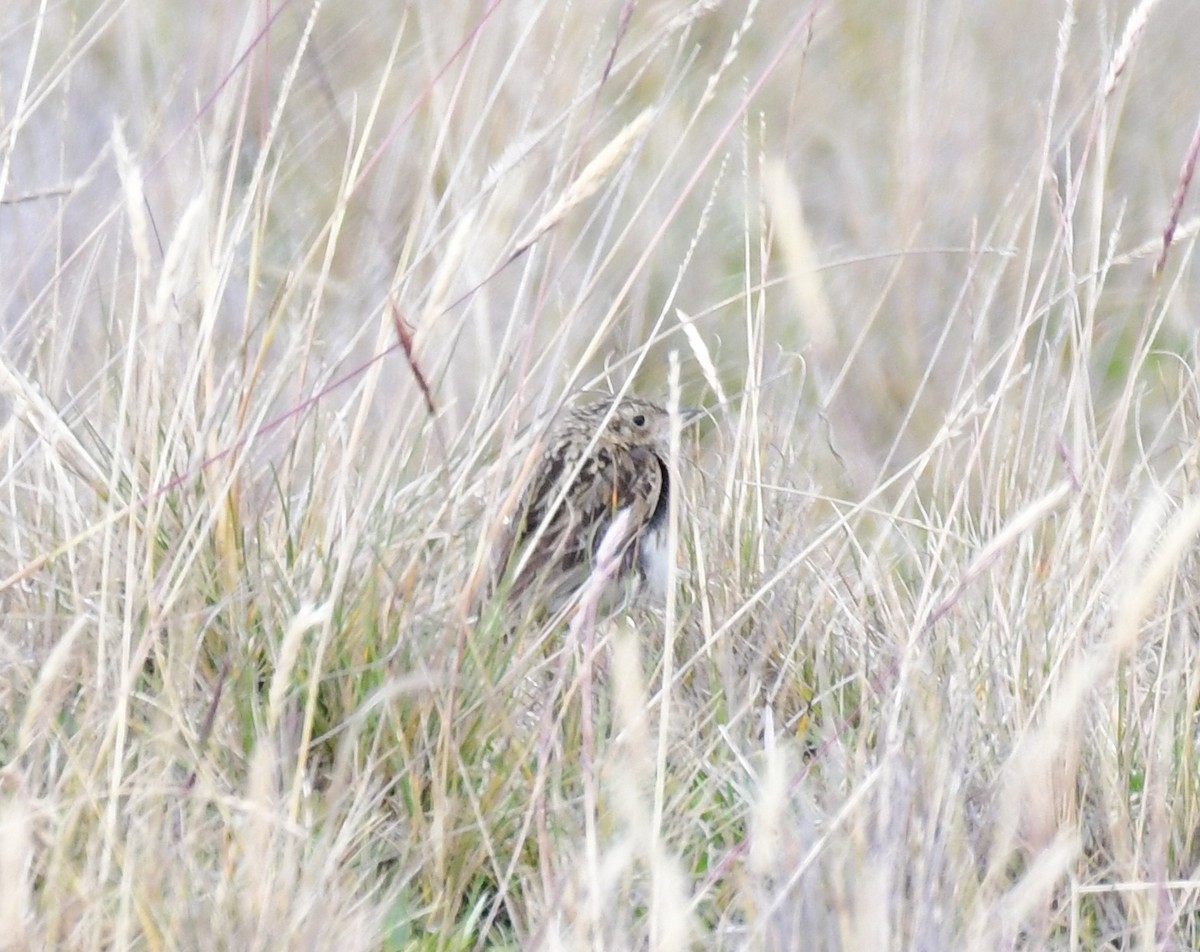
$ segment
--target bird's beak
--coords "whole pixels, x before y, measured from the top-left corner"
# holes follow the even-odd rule
[[[677,426],[680,432],[685,431],[698,420],[707,415],[707,411],[702,407],[690,406],[680,406],[674,415],[664,418],[659,425],[660,431],[664,436],[670,432],[672,428]]]

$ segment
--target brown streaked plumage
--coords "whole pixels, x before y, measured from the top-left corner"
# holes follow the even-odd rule
[[[661,590],[666,584],[666,524],[671,480],[668,464],[670,418],[663,406],[631,396],[615,403],[604,399],[569,410],[549,431],[542,455],[497,548],[493,566],[493,583],[501,589],[506,578],[510,597],[527,598],[554,609],[577,590],[589,574],[596,551],[619,511],[629,509],[623,539],[614,540],[622,559],[618,576],[642,580]],[[696,417],[694,410],[680,413],[682,424]]]

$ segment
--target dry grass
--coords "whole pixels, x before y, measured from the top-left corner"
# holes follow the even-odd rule
[[[0,693],[0,947],[16,949],[910,948],[928,950],[1198,947],[1200,635],[1196,217],[1195,5],[1173,2],[949,4],[748,2],[299,4],[26,3],[0,11]],[[550,629],[470,610],[487,543],[538,423],[574,390],[628,387],[665,398],[676,365],[682,401],[710,406],[713,418],[686,439],[678,585],[668,606]]]

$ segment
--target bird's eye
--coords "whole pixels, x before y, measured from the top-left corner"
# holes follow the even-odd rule
[[[646,422],[646,419],[644,415],[639,413],[633,416],[632,421],[635,426],[640,427],[644,426]]]

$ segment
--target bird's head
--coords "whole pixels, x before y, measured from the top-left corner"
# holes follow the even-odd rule
[[[671,417],[667,409],[659,404],[637,397],[626,397],[617,401],[603,400],[587,404],[571,411],[564,422],[565,426],[584,438],[595,438],[597,447],[606,447],[632,449],[639,448],[650,449],[660,456],[666,456],[670,444]],[[704,412],[695,408],[681,407],[678,413],[679,427],[685,427],[694,421]]]

